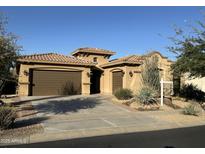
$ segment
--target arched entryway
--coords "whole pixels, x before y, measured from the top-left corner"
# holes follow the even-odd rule
[[[90,88],[90,92],[91,94],[95,94],[100,93],[100,79],[102,74],[102,70],[96,68],[92,68],[91,70],[90,83],[91,83]]]

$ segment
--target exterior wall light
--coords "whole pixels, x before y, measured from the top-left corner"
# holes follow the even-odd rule
[[[27,76],[29,75],[29,72],[26,70],[24,70],[23,73],[26,77]]]
[[[87,76],[90,77],[91,73],[90,75],[90,72],[87,72]]]
[[[130,70],[129,74],[132,78],[133,75],[133,72],[131,71]]]

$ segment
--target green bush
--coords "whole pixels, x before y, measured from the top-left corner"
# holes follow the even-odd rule
[[[12,125],[16,117],[16,113],[14,109],[14,108],[7,106],[3,105],[5,106],[0,106],[0,130],[7,129]]]
[[[140,91],[138,95],[137,96],[137,100],[138,98],[139,102],[145,105],[147,105],[157,103],[156,97],[157,93],[152,89],[148,87],[143,87]]]
[[[123,88],[125,89],[122,89],[116,90],[114,94],[117,99],[122,100],[127,100],[132,98],[133,96],[132,91],[129,89]]]
[[[198,116],[200,112],[196,105],[192,104],[190,105],[188,105],[188,106],[184,108],[183,113],[186,115],[191,115]]]
[[[186,84],[188,85],[183,85],[181,89],[180,90],[180,96],[186,99],[187,100],[194,100],[198,102],[202,102],[205,101],[205,92],[204,92],[197,88],[197,86],[190,84]]]

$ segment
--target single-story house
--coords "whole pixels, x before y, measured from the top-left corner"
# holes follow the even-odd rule
[[[165,80],[172,80],[170,68],[171,62],[168,58],[163,56],[158,52],[152,52],[146,55],[141,56],[133,55],[111,60],[108,59],[115,54],[115,52],[107,50],[95,48],[80,48],[72,52],[72,56],[68,56],[55,53],[36,54],[32,55],[21,56],[17,61],[17,74],[19,75],[18,82],[18,89],[17,91],[18,95],[30,96],[51,95],[63,95],[64,88],[65,90],[67,84],[71,90],[75,90],[76,94],[83,94],[87,95],[96,93],[111,94],[116,90],[120,88],[128,88],[136,92],[138,91],[141,86],[141,74],[143,62],[146,56],[157,56],[159,59],[159,68],[161,73],[161,77]]]

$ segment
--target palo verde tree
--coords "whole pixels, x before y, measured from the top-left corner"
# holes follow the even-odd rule
[[[173,71],[175,74],[180,76],[181,74],[188,73],[189,77],[193,78],[200,77],[205,77],[205,22],[203,21],[198,21],[196,25],[197,26],[191,26],[191,33],[190,31],[188,35],[188,32],[179,28],[175,28],[175,37],[170,37],[171,41],[172,39],[173,45],[167,48],[173,53],[177,54],[177,58],[175,63],[172,66]]]
[[[142,75],[141,73],[142,84],[143,84],[141,89],[138,94],[137,97],[140,103],[144,104],[145,105],[153,104],[157,103],[156,97],[160,96],[159,95],[160,89],[160,74],[158,66],[158,57],[156,56],[150,56],[152,57],[145,56],[145,59],[142,66]]]
[[[161,91],[160,90],[160,74],[158,66],[158,57],[156,56],[152,56],[150,57],[146,57],[143,63],[142,74],[142,82],[144,86],[149,87],[157,92]]]
[[[0,95],[1,95],[3,87],[4,87],[6,81],[9,81],[14,80],[14,77],[12,76],[11,69],[15,67],[15,62],[21,48],[21,47],[17,45],[17,36],[11,33],[7,32],[6,26],[7,24],[7,19],[1,12],[0,17]]]

